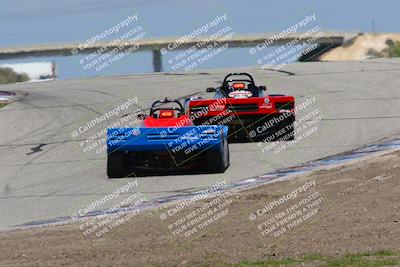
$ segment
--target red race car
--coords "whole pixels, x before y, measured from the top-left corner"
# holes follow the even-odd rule
[[[225,77],[221,86],[217,88],[207,88],[207,92],[215,92],[214,99],[204,99],[199,97],[186,99],[186,108],[195,125],[229,125],[229,141],[243,142],[244,141],[259,141],[294,140],[295,100],[293,96],[289,96],[274,94],[270,95],[266,94],[266,86],[256,86],[253,77],[247,73],[230,73]]]

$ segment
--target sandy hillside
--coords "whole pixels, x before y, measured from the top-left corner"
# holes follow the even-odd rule
[[[325,61],[337,61],[358,60],[362,60],[368,58],[368,53],[372,50],[379,52],[388,47],[386,42],[389,40],[395,41],[400,41],[400,34],[363,34],[358,36],[352,41],[346,45],[335,48],[325,54],[321,55],[320,60]]]

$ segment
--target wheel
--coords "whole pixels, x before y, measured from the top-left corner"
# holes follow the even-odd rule
[[[230,162],[230,158],[229,149],[228,143],[225,139],[224,144],[224,155],[225,165],[225,169],[229,166]]]
[[[107,174],[109,178],[119,178],[123,176],[124,170],[124,153],[119,151],[115,151],[109,154],[108,153],[107,162]]]
[[[226,140],[223,140],[223,148],[220,152],[220,150],[209,150],[207,153],[207,164],[210,171],[218,173],[221,173],[225,171],[229,164],[229,153],[228,144]]]
[[[291,141],[295,139],[294,132],[293,128],[292,130],[288,131],[287,135],[290,136],[284,140],[288,141]]]
[[[286,133],[287,137],[288,138],[285,138],[286,141],[290,141],[295,140],[295,130],[294,121],[293,121],[289,124],[290,126],[288,132]]]

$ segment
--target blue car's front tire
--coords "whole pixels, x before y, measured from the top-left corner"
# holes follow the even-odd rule
[[[207,162],[208,168],[211,172],[222,173],[226,170],[225,169],[229,166],[229,149],[228,145],[227,140],[223,140],[222,149],[220,150],[211,150],[207,151]]]
[[[108,154],[107,161],[107,174],[109,178],[118,178],[123,177],[124,171],[124,153],[119,151],[115,151]]]

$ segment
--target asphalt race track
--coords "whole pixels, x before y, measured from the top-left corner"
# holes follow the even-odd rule
[[[147,107],[155,100],[166,96],[175,98],[196,93],[204,94],[206,87],[218,85],[227,72],[247,71],[254,75],[257,85],[266,84],[270,93],[282,93],[296,96],[297,105],[315,96],[316,103],[308,109],[299,112],[298,118],[315,109],[319,109],[323,117],[314,133],[298,141],[280,153],[270,151],[263,153],[257,143],[230,144],[231,166],[222,174],[179,175],[138,177],[138,190],[151,199],[204,188],[224,179],[232,182],[259,175],[278,168],[291,166],[353,149],[400,133],[400,59],[379,59],[357,62],[333,62],[299,63],[286,66],[283,71],[262,70],[258,68],[227,69],[177,74],[159,73],[34,83],[24,83],[0,86],[0,90],[17,91],[28,94],[19,101],[0,109],[0,229],[33,221],[68,216],[121,187],[134,178],[106,179],[106,152],[96,154],[95,150],[84,152],[80,144],[87,138],[95,134],[137,107]],[[126,102],[128,98],[137,99],[137,103],[108,120],[75,137],[70,133],[92,120]]]

